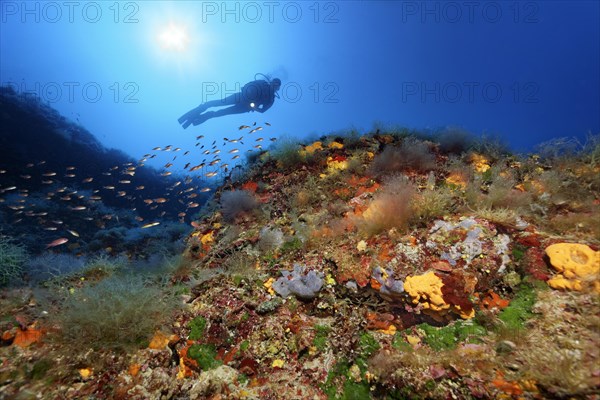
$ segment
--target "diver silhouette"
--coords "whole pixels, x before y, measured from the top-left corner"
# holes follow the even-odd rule
[[[279,97],[276,93],[281,86],[281,79],[275,78],[270,81],[266,80],[256,80],[248,83],[242,87],[241,91],[220,100],[213,100],[202,104],[183,115],[178,120],[185,130],[190,125],[196,126],[212,118],[227,115],[256,111],[263,113],[269,109],[274,103],[275,97]],[[214,107],[226,106],[228,105],[232,106],[215,111],[205,111],[209,108]]]

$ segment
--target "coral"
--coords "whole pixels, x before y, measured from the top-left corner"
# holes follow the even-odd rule
[[[442,217],[451,211],[453,202],[450,189],[446,188],[428,188],[417,194],[414,198],[412,210],[413,215],[410,220],[418,221],[422,224],[427,224],[433,219]]]
[[[459,155],[469,149],[469,148],[473,143],[474,138],[469,132],[456,128],[448,128],[434,135],[433,140],[438,141],[440,149],[443,153]]]
[[[550,259],[550,264],[560,273],[546,282],[554,289],[564,289],[581,291],[593,284],[593,289],[600,294],[600,251],[594,251],[588,246],[583,244],[569,243],[558,243],[548,246],[545,251]]]
[[[5,236],[0,236],[0,286],[6,285],[11,281],[20,277],[22,270],[22,266],[26,259],[27,253],[23,247],[13,242],[13,240]]]
[[[307,273],[305,271],[305,267],[295,263],[293,271],[281,271],[282,277],[272,284],[272,288],[280,295],[285,298],[286,298],[292,294],[302,299],[311,299],[315,297],[323,285],[323,273],[312,270]]]
[[[592,225],[600,210],[597,190],[590,186],[592,175],[582,179],[582,159],[555,165],[477,150],[451,138],[446,143],[422,145],[442,169],[426,174],[399,159],[400,174],[369,175],[367,170],[385,147],[405,147],[410,131],[366,135],[354,142],[323,136],[313,152],[292,150],[301,163],[284,171],[266,154],[242,176],[214,189],[215,198],[200,214],[189,215],[195,231],[187,237],[188,252],[166,269],[163,252],[147,246],[177,238],[176,229],[167,228],[168,214],[151,230],[113,218],[105,221],[105,236],[96,236],[99,253],[111,255],[76,268],[74,258],[47,262],[51,264],[73,263],[73,273],[31,288],[2,289],[0,297],[0,378],[4,397],[81,397],[146,399],[155,398],[351,399],[452,398],[583,398],[598,390],[598,308],[600,296],[592,292],[556,291],[540,279],[571,274],[586,288],[588,282],[566,267],[555,272],[543,250],[556,242],[587,243],[597,251]],[[220,208],[232,190],[248,192],[265,210],[251,217],[232,211],[227,225]],[[67,220],[63,225],[81,232],[81,238],[69,241],[84,247],[62,247],[51,250],[87,254],[94,233]],[[478,152],[488,171],[476,172],[464,150]],[[539,208],[523,207],[516,191],[529,194]],[[325,174],[352,161],[357,162],[353,169]],[[540,179],[547,172],[556,172],[556,181]],[[16,190],[9,204],[19,207]],[[113,256],[126,257],[118,268]],[[9,221],[1,204],[0,220]],[[550,222],[566,218],[562,227]],[[576,262],[585,257],[570,252]],[[47,208],[31,207],[51,215]],[[144,221],[159,221],[143,214]],[[533,182],[543,182],[533,191]]]
[[[303,157],[300,151],[300,146],[297,141],[289,137],[279,138],[277,147],[271,154],[272,158],[276,161],[279,166],[286,169],[291,168],[297,166],[302,163]]]
[[[109,277],[94,285],[75,290],[65,303],[63,308],[57,316],[58,321],[62,329],[63,339],[71,343],[79,343],[85,346],[89,346],[126,348],[133,345],[138,345],[143,341],[149,339],[158,326],[169,316],[174,307],[173,299],[166,296],[161,287],[148,285],[142,280],[136,277]]]
[[[378,155],[374,159],[371,168],[373,174],[377,175],[381,175],[409,170],[420,172],[426,172],[432,170],[436,167],[434,154],[430,151],[429,146],[425,143],[414,138],[407,138],[397,147],[388,146]]]
[[[53,253],[47,252],[28,260],[25,265],[25,269],[33,282],[39,282],[54,277],[71,274],[82,270],[86,263],[85,257],[77,257],[71,254],[57,253]]]
[[[267,253],[276,250],[282,246],[284,242],[284,237],[283,232],[279,229],[274,229],[267,227],[261,229],[259,236],[259,240],[257,245],[262,253]]]
[[[368,235],[374,235],[393,228],[404,229],[408,225],[411,218],[411,203],[415,194],[415,190],[412,184],[406,180],[401,178],[396,178],[388,181],[381,192],[377,193],[375,197],[366,210],[360,216],[355,218],[355,223],[358,229]]]
[[[258,206],[258,204],[251,192],[244,190],[238,190],[234,191],[225,191],[221,196],[221,204],[223,216],[225,221],[232,222],[239,216],[244,213],[248,213]]]

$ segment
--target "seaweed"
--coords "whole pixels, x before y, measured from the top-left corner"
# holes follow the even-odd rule
[[[422,330],[425,334],[423,341],[435,350],[447,350],[454,349],[458,344],[466,341],[470,343],[477,342],[477,338],[487,334],[487,330],[482,326],[475,322],[466,322],[460,320],[444,327],[435,327],[425,323],[418,325],[418,328]]]
[[[205,331],[207,324],[207,322],[205,318],[201,316],[196,316],[189,324],[190,329],[189,339],[193,340],[197,340],[201,339]]]
[[[222,365],[222,360],[216,360],[217,352],[214,345],[208,344],[194,344],[188,349],[187,356],[196,361],[200,367],[204,371],[216,368]]]

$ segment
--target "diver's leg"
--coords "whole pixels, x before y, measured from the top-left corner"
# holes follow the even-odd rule
[[[198,106],[195,110],[202,110],[199,112],[202,112],[209,108],[216,107],[220,107],[229,105],[233,105],[239,102],[239,100],[241,97],[241,93],[236,93],[221,99],[208,101]]]
[[[195,108],[189,111],[180,117],[178,120],[179,123],[185,125],[186,119],[188,121],[192,120],[201,114],[203,110],[201,109],[202,105],[200,106]]]
[[[187,119],[182,122],[180,120],[180,123],[184,129],[187,129],[188,128],[191,123],[192,125],[192,121],[191,119]]]
[[[220,107],[230,105],[234,105],[240,102],[241,97],[241,93],[235,93],[224,98],[207,102],[203,105],[209,106],[206,108],[215,107]]]
[[[247,112],[251,110],[245,105],[241,104],[235,104],[233,106],[221,109],[214,112],[211,118],[213,117],[217,117],[225,115],[237,114]]]
[[[196,118],[192,121],[193,125],[196,126],[204,122],[209,119],[226,115],[243,113],[250,111],[247,106],[237,104],[230,107],[225,108],[215,111],[208,111],[202,114]]]
[[[227,105],[235,104],[235,94],[222,99],[209,101],[201,104],[195,108],[182,115],[178,120],[179,124],[184,124],[186,120],[192,119],[192,120],[198,117],[205,111],[209,108],[213,107],[217,107]]]
[[[241,97],[241,93],[236,93],[222,99],[209,101],[199,105],[199,106],[189,111],[178,119],[178,123],[182,124],[184,129],[188,127],[192,123],[197,126],[196,120],[200,121],[200,120],[204,121],[207,119],[212,118],[212,116],[207,116],[204,118],[202,113],[209,108],[214,107],[220,107],[230,105],[234,105],[238,104]],[[224,114],[220,114],[214,116],[226,115]],[[225,114],[231,113],[229,112]]]

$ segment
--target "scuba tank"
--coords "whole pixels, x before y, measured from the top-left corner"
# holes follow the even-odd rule
[[[269,84],[271,83],[271,79],[269,77],[262,73],[256,73],[254,76],[254,80],[258,80],[257,77],[258,76],[262,76]]]
[[[271,85],[271,79],[266,75],[262,73],[257,73],[254,75],[254,79],[255,81],[257,80],[257,76],[261,76],[266,80],[269,85]],[[275,97],[280,98],[278,93],[274,92]]]

